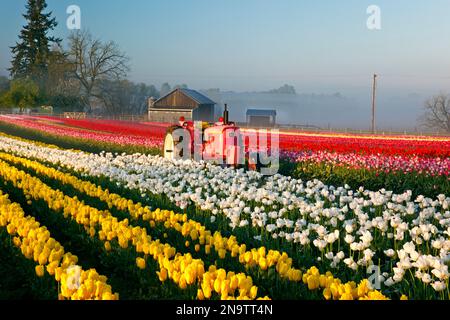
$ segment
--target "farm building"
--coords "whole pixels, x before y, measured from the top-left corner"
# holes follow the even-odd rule
[[[277,116],[276,110],[260,109],[248,109],[246,115],[247,120],[247,124],[250,126],[263,127],[271,127],[275,126],[276,122],[276,114]]]
[[[156,100],[150,98],[149,101],[148,113],[149,121],[160,122],[169,122],[173,123],[178,122],[179,118],[183,116],[187,120],[213,122],[214,118],[215,102],[195,90],[178,88],[174,90],[160,99]]]

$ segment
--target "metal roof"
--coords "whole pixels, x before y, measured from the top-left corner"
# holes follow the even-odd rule
[[[268,109],[248,109],[246,114],[248,115],[246,116],[276,116],[276,110]]]
[[[216,103],[204,95],[200,93],[197,91],[190,89],[189,89],[178,88],[173,90],[167,94],[161,97],[156,101],[155,100],[155,104],[174,93],[174,92],[179,91],[181,92],[196,102],[200,105],[215,105]]]
[[[215,105],[216,103],[204,95],[200,93],[197,91],[190,89],[179,89],[180,91],[194,100],[198,103],[201,104],[211,104]]]

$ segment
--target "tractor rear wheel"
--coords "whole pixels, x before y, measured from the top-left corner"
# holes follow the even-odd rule
[[[169,128],[166,134],[164,139],[163,150],[163,157],[169,160],[190,159],[191,155],[189,154],[190,150],[190,142],[186,145],[188,150],[181,149],[179,145],[183,141],[183,137],[178,135],[174,135],[174,130],[187,130],[179,126],[174,126]],[[183,154],[186,153],[186,156]]]

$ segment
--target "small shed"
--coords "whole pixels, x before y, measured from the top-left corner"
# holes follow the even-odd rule
[[[276,114],[277,116],[276,110],[262,109],[248,109],[246,115],[247,120],[247,124],[250,126],[263,127],[271,127],[275,126],[276,122]]]
[[[174,123],[178,122],[179,118],[183,116],[187,120],[213,122],[214,120],[214,110],[216,103],[204,95],[195,90],[178,88],[168,94],[157,100],[150,98],[149,100],[148,113],[149,121],[158,122],[167,122]]]

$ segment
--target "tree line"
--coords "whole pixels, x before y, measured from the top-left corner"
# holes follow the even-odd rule
[[[164,83],[159,91],[155,86],[142,83],[134,83],[126,79],[129,69],[129,57],[119,47],[115,42],[98,40],[89,31],[74,31],[68,38],[68,44],[66,48],[61,45],[62,39],[50,35],[58,23],[50,12],[46,12],[47,5],[45,0],[28,0],[26,7],[26,12],[23,16],[27,22],[20,32],[18,41],[11,49],[13,58],[9,69],[10,79],[0,76],[0,107],[25,109],[43,106],[51,106],[59,112],[70,111],[84,111],[88,113],[127,114],[143,114],[147,107],[147,98],[152,97],[157,98],[170,92],[172,88],[168,83]],[[188,87],[184,84],[173,87]]]

